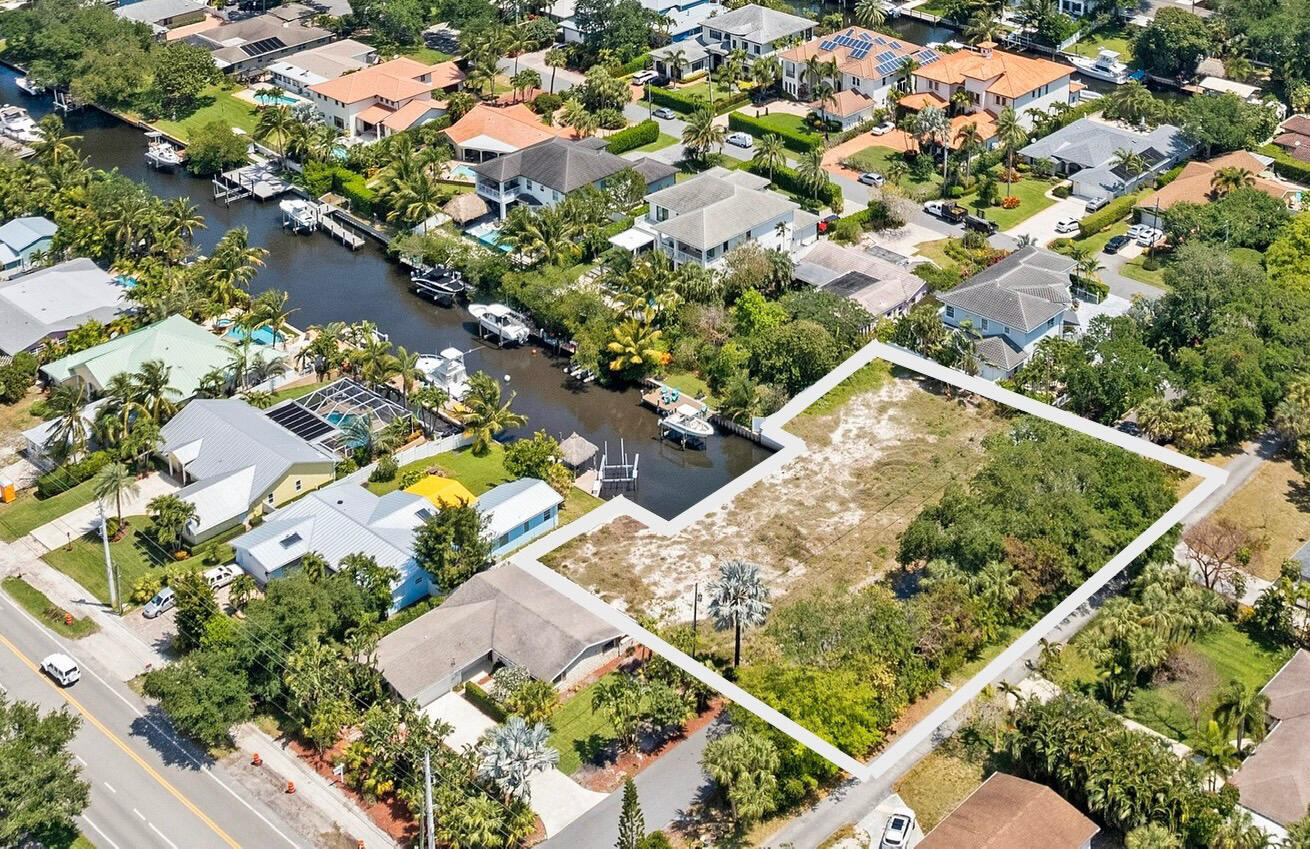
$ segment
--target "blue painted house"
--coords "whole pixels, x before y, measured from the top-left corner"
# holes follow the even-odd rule
[[[942,322],[953,328],[967,326],[982,337],[976,345],[981,376],[992,381],[1011,377],[1027,360],[1036,344],[1048,335],[1065,333],[1066,324],[1077,325],[1070,285],[1076,263],[1068,257],[1027,245],[948,291],[936,293],[942,307]]]
[[[27,216],[13,219],[0,227],[0,272],[11,274],[31,268],[33,256],[40,252],[46,252],[50,250],[58,226],[46,218],[38,216]]]
[[[498,558],[555,528],[558,523],[558,510],[564,499],[545,482],[534,478],[526,478],[497,486],[479,497],[476,504],[486,523],[486,532],[492,543],[492,556]]]

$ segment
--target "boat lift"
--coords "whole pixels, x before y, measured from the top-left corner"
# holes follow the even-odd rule
[[[612,492],[637,490],[638,480],[638,468],[639,454],[633,453],[630,463],[624,442],[621,438],[618,462],[611,462],[606,441],[600,461],[595,473],[595,479],[592,486],[592,495],[599,497],[608,489]]]

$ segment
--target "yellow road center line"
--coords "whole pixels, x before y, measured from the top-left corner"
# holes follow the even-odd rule
[[[30,669],[35,672],[93,725],[134,761],[152,778],[215,833],[221,840],[233,849],[241,849],[241,845],[225,832],[208,816],[163,777],[160,773],[106,726],[65,689],[58,686],[43,673],[38,665],[31,660],[6,637],[0,633],[0,642],[24,664]]]

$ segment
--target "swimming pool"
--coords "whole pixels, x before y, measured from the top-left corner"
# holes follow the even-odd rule
[[[347,428],[355,421],[361,420],[361,416],[351,413],[345,413],[338,411],[334,411],[324,416],[327,422],[343,430]]]
[[[119,274],[114,277],[114,282],[126,289],[133,289],[137,284],[137,278],[123,274]]]
[[[469,164],[459,164],[452,169],[449,176],[453,179],[465,180],[471,182],[476,181],[476,174]]]
[[[285,94],[274,95],[263,91],[254,93],[254,100],[261,105],[268,105],[277,104],[293,106],[300,102],[298,98]]]
[[[284,335],[275,333],[271,328],[261,327],[250,333],[244,328],[234,325],[225,333],[225,337],[234,341],[241,342],[246,340],[247,336],[256,344],[266,346],[271,346],[284,340]]]
[[[499,229],[489,223],[484,223],[471,228],[465,231],[466,234],[488,246],[504,252],[512,250],[511,246],[500,243]]]

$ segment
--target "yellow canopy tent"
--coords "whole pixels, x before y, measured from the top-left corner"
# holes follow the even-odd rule
[[[426,498],[439,508],[461,504],[471,504],[476,500],[474,495],[462,484],[458,480],[433,475],[429,475],[404,490],[405,492]]]

